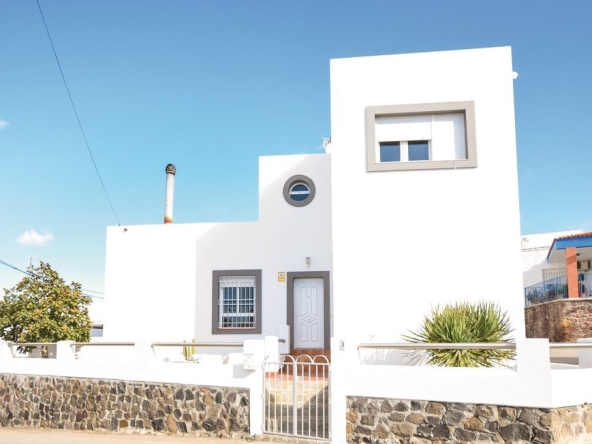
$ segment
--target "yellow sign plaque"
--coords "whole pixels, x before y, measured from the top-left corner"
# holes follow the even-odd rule
[[[286,277],[286,273],[284,272],[278,272],[278,282],[285,282]]]

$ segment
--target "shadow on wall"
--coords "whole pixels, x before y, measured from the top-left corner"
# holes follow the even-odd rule
[[[403,350],[389,349],[361,349],[359,352],[360,363],[364,365],[400,365],[398,366],[408,365],[407,352]]]

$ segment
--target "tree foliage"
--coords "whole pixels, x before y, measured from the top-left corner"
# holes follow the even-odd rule
[[[91,298],[81,293],[81,284],[73,282],[69,285],[47,263],[41,262],[38,267],[28,269],[29,275],[21,280],[16,286],[10,289],[4,289],[5,294],[0,303],[0,336],[4,341],[21,342],[55,342],[63,340],[73,340],[79,342],[86,342],[90,340],[90,330],[92,326],[88,311],[88,307],[91,302]]]
[[[510,335],[513,330],[507,313],[502,311],[496,304],[487,302],[471,303],[466,302],[432,308],[431,314],[425,317],[418,330],[402,337],[406,340],[415,343],[489,343],[514,342]],[[502,350],[474,349],[470,350],[454,349],[429,349],[410,352],[408,356],[412,364],[424,364],[451,367],[490,367],[506,364],[507,360],[513,358],[516,353],[512,350]]]

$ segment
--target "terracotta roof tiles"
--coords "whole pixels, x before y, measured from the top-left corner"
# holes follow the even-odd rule
[[[566,236],[557,237],[556,240],[571,239],[581,238],[592,237],[592,231],[588,231],[588,232],[579,233],[575,234],[565,235]]]

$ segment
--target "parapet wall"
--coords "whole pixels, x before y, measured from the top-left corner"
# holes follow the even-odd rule
[[[4,374],[0,374],[0,426],[7,427],[55,428],[79,430],[94,430],[129,433],[234,437],[241,438],[249,435],[249,390],[242,388],[213,387],[163,383],[131,382],[112,380]]]
[[[592,437],[592,406],[587,404],[573,407],[548,409],[455,403],[447,403],[356,397],[347,397],[347,443],[413,442],[418,443],[464,442],[529,443],[553,444],[551,443],[585,442]]]
[[[525,308],[526,337],[531,338],[548,338],[550,342],[575,342],[579,339],[592,337],[592,299],[560,299],[557,300],[529,306]]]

